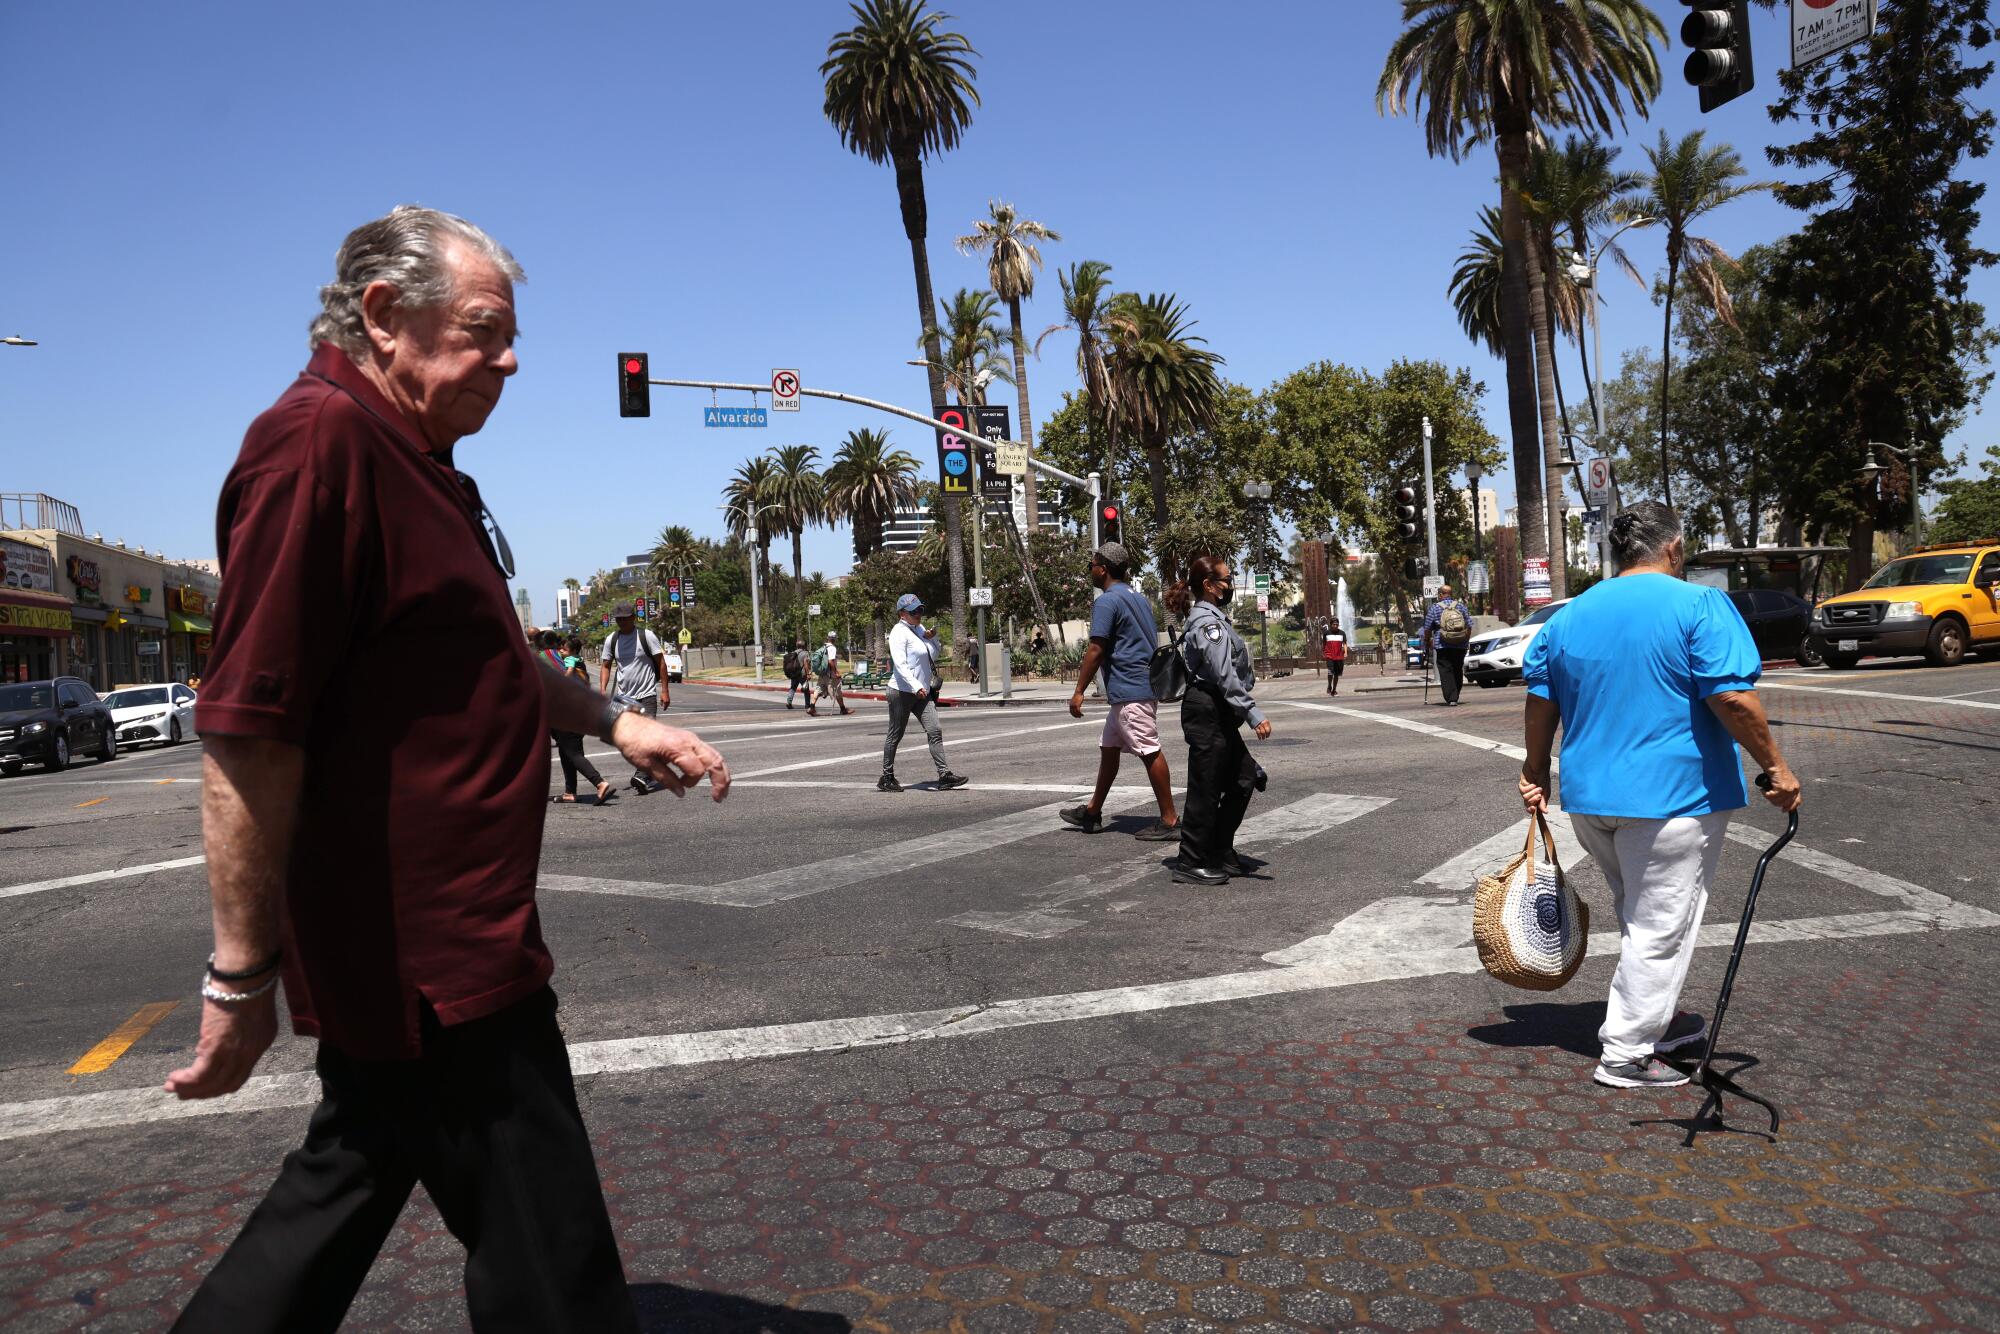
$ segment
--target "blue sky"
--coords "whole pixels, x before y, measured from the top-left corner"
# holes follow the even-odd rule
[[[759,381],[776,365],[801,366],[807,384],[923,406],[912,279],[890,172],[845,152],[822,116],[818,63],[847,6],[818,0],[767,5],[350,3],[337,11],[271,4],[7,6],[0,20],[6,207],[0,211],[0,331],[41,339],[39,348],[0,348],[0,491],[44,491],[80,505],[87,528],[178,556],[212,555],[214,498],[247,424],[304,364],[306,326],[343,233],[401,201],[469,215],[511,246],[530,274],[519,294],[522,368],[490,425],[460,450],[507,531],[540,614],[560,579],[613,564],[670,522],[720,532],[719,488],[747,454],[801,440],[829,452],[847,430],[888,419],[819,402],[766,431],[702,429],[703,393],[655,389],[652,420],[616,417],[613,353],[645,349],[657,375]],[[1501,368],[1457,331],[1444,285],[1478,207],[1496,197],[1490,151],[1459,164],[1426,158],[1416,123],[1377,116],[1372,91],[1397,15],[1388,1],[1241,5],[963,0],[945,5],[979,50],[981,107],[962,147],[926,170],[936,288],[984,284],[984,267],[949,244],[998,197],[1062,231],[1049,265],[1102,258],[1121,286],[1178,292],[1234,378],[1259,386],[1320,357],[1376,368],[1401,355],[1465,364],[1489,384],[1489,419],[1505,437]],[[1797,137],[1763,110],[1786,49],[1782,19],[1756,10],[1759,92],[1703,118],[1670,50],[1662,100],[1632,140],[1704,126],[1768,177],[1763,145]],[[1636,285],[1614,279],[1604,333],[1607,355],[1658,338],[1659,314]],[[1797,215],[1756,198],[1717,214],[1707,232],[1732,251],[1790,230]],[[1029,376],[1042,413],[1074,385],[1072,340],[1054,337]],[[806,538],[807,568],[846,569],[849,535],[823,529]],[[1056,319],[1053,276],[1026,314],[1032,332]],[[894,439],[933,467],[929,437],[902,423]],[[1992,408],[1960,436],[1976,455],[1992,437]],[[1660,265],[1658,242],[1640,234],[1630,248],[1643,269]],[[2000,308],[2000,279],[1976,276],[1976,296]],[[2000,247],[1989,201],[1982,243]],[[1682,7],[1656,0],[1673,28]]]

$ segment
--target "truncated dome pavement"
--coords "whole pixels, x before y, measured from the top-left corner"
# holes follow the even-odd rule
[[[1999,1037],[1991,998],[1944,953],[1886,976],[1851,970],[1823,994],[1740,994],[1722,1048],[1758,1056],[1741,1078],[1782,1105],[1787,1119],[1774,1142],[1755,1107],[1729,1103],[1730,1130],[1687,1137],[1699,1091],[1612,1092],[1587,1082],[1602,1005],[1525,1001],[1469,1029],[1459,1022],[1194,1054],[1166,1069],[1114,1064],[1082,1078],[1021,1078],[990,1090],[936,1088],[888,1102],[806,1102],[719,1117],[685,1094],[596,1096],[597,1153],[643,1327],[656,1330],[1153,1331],[1324,1329],[2000,1329],[2000,1098],[1990,1081]],[[262,1169],[217,1185],[158,1180],[94,1199],[8,1199],[0,1208],[0,1282],[7,1330],[164,1328],[270,1181]],[[462,1252],[419,1192],[349,1315],[355,1329],[463,1329]]]

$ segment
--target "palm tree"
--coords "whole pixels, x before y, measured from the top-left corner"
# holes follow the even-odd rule
[[[1497,356],[1503,353],[1503,335],[1500,311],[1500,295],[1503,249],[1500,237],[1501,221],[1498,211],[1490,205],[1480,208],[1480,224],[1472,230],[1467,246],[1460,253],[1447,289],[1461,328],[1470,340]]]
[[[1110,427],[1113,390],[1107,370],[1106,351],[1107,340],[1106,319],[1113,294],[1108,278],[1112,266],[1100,261],[1088,260],[1073,264],[1067,272],[1058,271],[1065,320],[1049,326],[1035,341],[1037,356],[1043,341],[1056,332],[1070,330],[1078,334],[1077,373],[1089,406],[1091,424]],[[1108,447],[1092,460],[1096,471],[1108,467]]]
[[[994,294],[961,287],[949,300],[940,300],[942,355],[939,372],[943,385],[965,405],[984,405],[984,386],[991,381],[1011,382],[1013,378],[1003,351],[1007,339],[997,322],[997,302]]]
[[[866,428],[851,431],[837,449],[825,476],[826,501],[829,520],[845,519],[853,525],[856,561],[861,560],[881,549],[884,530],[898,508],[915,505],[918,462],[905,451],[891,449],[888,433]]]
[[[661,530],[649,555],[650,572],[658,585],[670,578],[691,578],[693,570],[702,564],[702,544],[688,527],[670,524]],[[684,625],[686,593],[681,604]]]
[[[1567,136],[1560,150],[1539,146],[1531,164],[1526,208],[1543,233],[1546,269],[1561,276],[1561,284],[1551,290],[1558,324],[1575,338],[1587,393],[1594,409],[1595,397],[1584,340],[1587,302],[1597,294],[1569,279],[1564,250],[1589,257],[1592,233],[1625,220],[1621,197],[1641,186],[1641,175],[1614,167],[1620,149],[1595,136]],[[1621,267],[1643,288],[1645,283],[1625,252],[1614,243],[1602,255]]]
[[[817,449],[804,443],[774,448],[770,453],[774,464],[765,503],[772,506],[768,517],[772,526],[789,534],[792,547],[795,615],[802,615],[804,580],[802,558],[802,536],[805,528],[825,519],[825,480],[814,466],[819,458]]]
[[[1112,300],[1105,323],[1110,347],[1107,370],[1113,389],[1113,411],[1146,451],[1151,485],[1154,531],[1162,534],[1167,526],[1166,449],[1173,436],[1213,425],[1222,389],[1217,369],[1224,359],[1204,346],[1205,340],[1190,333],[1194,323],[1185,304],[1172,294],[1152,294],[1142,299],[1133,293],[1120,293]],[[1160,572],[1163,586],[1171,572],[1163,555]]]
[[[1628,103],[1641,116],[1661,85],[1653,41],[1665,38],[1662,22],[1642,0],[1403,0],[1404,31],[1390,49],[1378,85],[1377,108],[1395,114],[1422,103],[1427,150],[1460,159],[1484,141],[1493,141],[1500,172],[1500,232],[1505,260],[1500,271],[1499,312],[1507,380],[1523,556],[1547,557],[1553,549],[1548,483],[1561,495],[1552,377],[1540,377],[1535,356],[1550,356],[1541,262],[1527,238],[1521,192],[1527,177],[1530,147],[1541,127],[1560,124],[1590,125],[1606,132],[1624,123]],[[1562,579],[1563,561],[1551,561],[1552,579]]]
[[[989,282],[995,295],[1009,307],[1020,438],[1032,458],[1033,439],[1026,368],[1026,348],[1020,305],[1033,294],[1037,269],[1042,264],[1038,241],[1060,242],[1060,234],[1038,221],[1019,218],[1012,204],[989,201],[989,218],[975,221],[975,231],[956,240],[961,254],[981,250],[988,253]],[[1023,478],[1025,507],[1031,529],[1039,525],[1035,477],[1032,466]]]
[[[1643,192],[1624,201],[1627,212],[1648,214],[1665,225],[1667,270],[1664,307],[1660,429],[1661,479],[1665,503],[1672,504],[1668,455],[1670,352],[1676,283],[1683,265],[1702,297],[1720,319],[1734,327],[1732,304],[1721,275],[1721,266],[1734,267],[1734,262],[1716,242],[1689,233],[1690,224],[1725,204],[1749,194],[1772,188],[1772,183],[1742,181],[1748,173],[1736,151],[1726,144],[1704,147],[1704,131],[1695,130],[1674,143],[1662,129],[1657,146],[1645,148],[1653,170],[1645,179]]]
[[[768,550],[774,531],[763,512],[770,502],[770,490],[775,469],[770,456],[759,456],[743,462],[724,489],[729,533],[741,541],[753,526],[756,533],[755,549],[753,553],[753,575],[768,598],[770,590],[768,575]]]
[[[833,38],[820,71],[825,81],[824,112],[846,147],[873,162],[893,164],[905,235],[910,242],[932,405],[944,402],[937,329],[933,321],[934,300],[926,247],[927,215],[922,168],[923,157],[955,149],[970,122],[972,107],[979,102],[971,57],[978,54],[961,34],[938,30],[946,15],[925,12],[924,0],[864,0],[851,6],[857,25]],[[959,506],[945,504],[954,644],[965,645],[966,603]]]

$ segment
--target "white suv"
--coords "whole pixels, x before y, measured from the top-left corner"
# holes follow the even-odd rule
[[[1550,603],[1538,609],[1517,625],[1479,634],[1469,643],[1465,667],[1466,677],[1482,687],[1499,686],[1520,678],[1527,652],[1544,624],[1571,599]]]

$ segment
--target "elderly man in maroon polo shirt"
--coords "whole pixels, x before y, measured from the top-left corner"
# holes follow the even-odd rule
[[[464,1282],[476,1329],[615,1331],[636,1326],[560,1032],[534,896],[548,778],[547,731],[593,731],[676,795],[707,777],[718,801],[730,784],[722,757],[692,734],[624,710],[529,654],[507,593],[512,557],[473,480],[455,466],[454,445],[482,427],[516,368],[513,284],[524,276],[507,250],[464,219],[406,205],[348,235],[322,299],[307,370],[250,428],[221,495],[217,532],[232,596],[223,603],[197,718],[205,742],[203,816],[215,929],[197,1054],[166,1086],[185,1099],[237,1090],[274,1037],[279,976],[298,1032],[317,1036],[322,1097],[302,1144],[186,1310],[177,1329],[245,1332],[334,1330],[418,1180],[468,1251]],[[410,662],[428,666],[422,689],[405,685]]]

